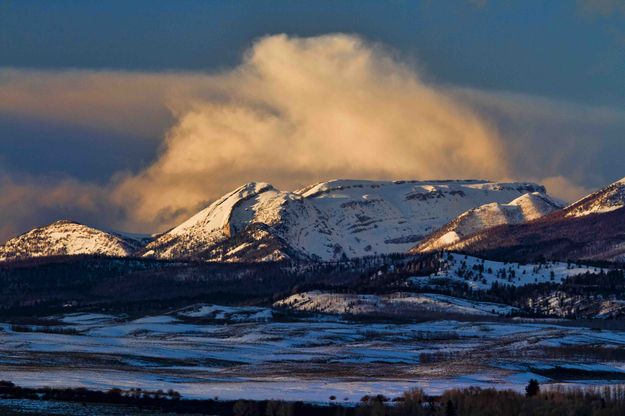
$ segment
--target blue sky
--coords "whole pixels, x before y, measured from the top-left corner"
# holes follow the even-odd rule
[[[441,82],[551,96],[589,103],[625,106],[625,10],[600,5],[608,1],[586,2],[555,0],[547,2],[523,1],[387,1],[175,1],[153,0],[117,1],[23,1],[3,1],[0,7],[0,64],[4,66],[39,68],[109,68],[143,70],[216,70],[236,64],[253,39],[267,34],[284,33],[301,36],[311,36],[334,32],[355,33],[390,46],[424,66],[431,77]]]
[[[101,82],[109,82],[113,91],[127,74],[195,74],[212,76],[230,73],[240,66],[258,38],[284,33],[291,39],[338,33],[352,35],[412,69],[423,82],[480,114],[485,124],[496,129],[511,160],[506,167],[506,179],[552,180],[561,196],[570,198],[624,176],[621,156],[625,151],[625,5],[617,0],[490,1],[486,0],[388,1],[199,1],[181,0],[89,1],[6,1],[0,2],[0,100],[0,166],[0,171],[11,187],[34,186],[54,178],[109,190],[120,175],[137,174],[149,168],[163,154],[167,132],[181,120],[165,101],[153,105],[161,96],[152,84],[133,90],[133,95],[154,95],[156,99],[133,102],[128,96],[114,95],[112,99]],[[72,69],[84,74],[114,73],[89,90],[89,101],[73,101],[64,94],[88,81],[72,82]],[[5,234],[50,220],[64,209],[47,205],[14,219],[19,225],[7,228]],[[71,207],[67,210],[85,220],[127,226],[131,220]],[[102,114],[92,114],[80,105],[102,109]],[[188,88],[176,80],[174,89]],[[104,98],[92,98],[99,90]],[[206,202],[215,196],[207,191]]]

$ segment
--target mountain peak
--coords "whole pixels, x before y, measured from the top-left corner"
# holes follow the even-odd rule
[[[564,204],[543,193],[537,192],[532,192],[523,195],[510,202],[509,205],[514,206],[518,206],[522,213],[525,221],[530,221],[546,215],[546,214],[563,208]]]
[[[539,192],[529,192],[505,204],[495,202],[482,205],[464,212],[441,228],[430,235],[410,251],[419,252],[426,252],[443,249],[454,249],[454,245],[469,235],[502,225],[518,224],[534,220],[562,208],[562,205],[550,197]]]
[[[55,226],[74,225],[83,225],[75,221],[67,219],[59,219],[61,220],[57,220],[46,226],[48,227]]]
[[[268,189],[275,189],[271,184],[264,182],[248,182],[233,191],[232,194],[239,193],[259,193],[264,191]]]
[[[625,207],[625,177],[583,198],[566,208],[566,217],[582,217],[587,215],[610,212]]]
[[[243,202],[266,192],[279,193],[271,184],[260,182],[249,182],[237,188],[233,191],[225,195],[178,226],[171,230],[168,234],[175,235],[182,235],[189,229],[201,227],[208,232],[224,229],[230,221],[234,208]]]
[[[0,247],[0,261],[15,260],[34,257],[43,257],[67,255],[93,254],[111,256],[129,256],[136,248],[123,238],[68,220],[59,220],[48,225],[36,228],[10,240]]]

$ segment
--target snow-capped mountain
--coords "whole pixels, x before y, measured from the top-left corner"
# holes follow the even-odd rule
[[[625,177],[561,210],[528,223],[496,227],[469,235],[446,247],[446,249],[489,256],[495,256],[526,261],[542,257],[561,260],[574,259],[625,261]]]
[[[574,203],[567,208],[566,217],[582,217],[587,215],[610,212],[621,208],[625,206],[625,177],[596,192],[589,195]]]
[[[45,226],[37,228],[7,241],[4,245],[0,246],[0,261],[22,260],[27,258],[71,255],[100,255],[121,257],[130,255],[138,249],[139,242],[99,230],[77,223],[65,220],[61,220]]]
[[[312,185],[293,192],[280,191],[267,183],[249,183],[224,196],[177,227],[164,234],[146,246],[144,255],[159,258],[186,258],[221,261],[257,261],[290,258],[302,258],[327,260],[406,251],[416,243],[461,213],[487,203],[505,203],[528,193],[545,194],[544,187],[530,183],[497,183],[476,180],[442,181],[395,181],[333,180]]]
[[[427,238],[412,251],[417,252],[425,252],[443,249],[459,241],[467,236],[486,229],[505,224],[518,224],[531,221],[563,208],[563,204],[543,193],[537,192],[531,192],[523,195],[506,204],[502,204],[495,202],[487,204],[468,210],[460,215]]]

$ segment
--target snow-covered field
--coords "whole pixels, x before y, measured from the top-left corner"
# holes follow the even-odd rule
[[[625,332],[564,326],[556,322],[529,322],[525,321],[477,322],[440,321],[419,323],[351,322],[335,316],[300,318],[261,308],[238,308],[209,305],[198,305],[173,314],[135,319],[101,314],[70,315],[54,317],[49,326],[31,326],[31,332],[2,323],[0,335],[0,378],[26,386],[82,386],[99,389],[140,387],[150,389],[175,389],[187,398],[258,399],[279,399],[327,402],[332,394],[341,402],[356,402],[365,394],[384,394],[393,398],[412,387],[421,387],[432,394],[451,387],[472,385],[522,389],[530,377],[541,377],[532,370],[538,365],[548,369],[564,365],[601,365],[601,371],[613,371],[617,379],[624,375],[625,363],[606,359],[547,354],[545,349],[566,345],[597,346],[619,350],[625,347]],[[608,383],[612,381],[595,379],[591,381],[567,380],[584,384]],[[564,381],[542,377],[543,383]]]
[[[274,304],[275,307],[286,308],[299,311],[338,314],[360,315],[365,314],[380,314],[409,313],[413,315],[423,312],[440,312],[470,315],[509,315],[517,309],[512,306],[494,303],[473,301],[440,294],[422,293],[395,293],[387,295],[371,295],[328,293],[317,291],[312,291],[293,295]]]
[[[431,275],[414,277],[410,279],[413,284],[419,286],[427,285],[434,279],[448,279],[467,283],[473,290],[485,290],[489,288],[496,282],[500,285],[522,286],[537,283],[560,283],[568,277],[586,273],[598,273],[603,270],[600,268],[563,262],[547,262],[540,264],[524,264],[509,262],[505,263],[496,261],[486,260],[476,257],[455,253],[443,253],[443,265],[438,272]]]

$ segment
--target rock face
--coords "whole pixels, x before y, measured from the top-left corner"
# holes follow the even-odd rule
[[[168,259],[177,258],[218,261],[260,261],[290,258],[328,260],[396,252],[405,252],[426,236],[463,212],[486,203],[505,203],[529,193],[545,194],[545,188],[531,183],[497,183],[476,180],[440,181],[395,181],[333,180],[312,185],[294,192],[279,191],[267,183],[249,183],[224,196],[180,225],[148,244],[143,252],[145,256]],[[536,209],[529,200],[525,209],[529,211]]]
[[[512,260],[527,261],[543,257],[551,259],[556,259],[625,261],[625,178],[624,178],[576,202],[565,208],[528,223],[515,225],[504,225],[471,234],[445,247],[446,249]]]
[[[500,225],[518,224],[534,220],[562,208],[563,204],[543,193],[533,192],[521,196],[506,204],[494,203],[486,204],[463,213],[437,231],[432,234],[411,251],[419,253],[444,249],[456,243],[465,237],[478,232]]]
[[[21,260],[36,257],[43,257],[73,255],[100,255],[120,257],[132,255],[138,248],[139,242],[66,220],[61,220],[46,226],[37,228],[10,240],[0,247],[0,261]]]

